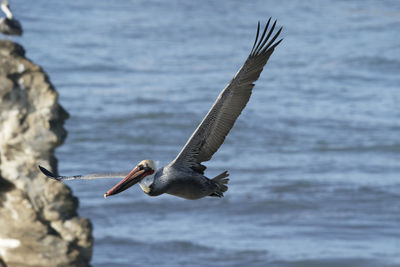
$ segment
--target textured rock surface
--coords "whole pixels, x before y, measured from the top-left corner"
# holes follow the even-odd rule
[[[88,266],[92,253],[93,242],[91,232],[91,225],[88,219],[77,217],[78,200],[71,193],[70,189],[61,183],[47,179],[38,171],[37,165],[40,164],[56,171],[57,163],[53,150],[64,141],[66,134],[63,124],[68,115],[58,103],[58,96],[47,76],[41,68],[24,57],[24,49],[17,44],[7,41],[0,41],[0,266]]]

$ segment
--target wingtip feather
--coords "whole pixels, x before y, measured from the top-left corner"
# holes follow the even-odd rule
[[[279,44],[281,40],[278,42],[274,44],[274,42],[281,32],[283,27],[280,27],[275,33],[272,39],[266,44],[270,37],[274,31],[278,20],[274,20],[274,21],[270,29],[269,30],[269,25],[271,21],[271,17],[270,17],[267,22],[264,28],[264,30],[262,34],[260,39],[258,39],[260,31],[259,32],[260,23],[258,23],[256,38],[255,42],[251,50],[250,55],[251,56],[257,56],[257,55],[265,53],[267,51],[272,50]],[[267,33],[266,37],[265,35],[268,29],[268,35]]]

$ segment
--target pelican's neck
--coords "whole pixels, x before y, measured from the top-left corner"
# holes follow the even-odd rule
[[[13,16],[11,11],[8,7],[8,6],[2,3],[1,6],[2,11],[5,13],[7,18],[11,20],[13,19]]]
[[[150,175],[149,175],[143,178],[139,183],[140,186],[144,193],[149,194],[151,190],[151,186],[153,185],[155,176],[154,174]]]

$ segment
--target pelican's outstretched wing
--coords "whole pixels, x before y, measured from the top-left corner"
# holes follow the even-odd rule
[[[126,177],[129,173],[130,172],[112,173],[101,173],[84,175],[66,176],[57,176],[48,170],[41,166],[39,166],[40,171],[49,178],[60,181],[65,180],[71,180],[80,179],[89,180],[93,179],[110,178],[122,178]]]
[[[184,147],[176,158],[172,163],[173,165],[180,164],[178,165],[189,167],[202,174],[206,167],[200,162],[208,161],[219,148],[224,141],[227,135],[233,126],[236,120],[246,105],[250,97],[254,83],[259,77],[264,67],[275,48],[282,40],[275,42],[282,29],[281,27],[274,35],[276,20],[268,31],[271,17],[267,23],[263,32],[260,38],[260,23],[258,23],[256,38],[252,49],[246,61],[231,81],[221,93],[203,120],[187,142]]]

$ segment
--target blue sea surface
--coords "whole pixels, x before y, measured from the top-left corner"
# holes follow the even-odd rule
[[[80,201],[79,215],[92,219],[95,240],[93,266],[321,266],[400,266],[400,0],[298,1],[257,0],[253,1],[172,1],[151,0],[113,1],[97,0],[75,1],[12,0],[11,7],[25,29],[24,37],[17,39],[26,49],[28,57],[44,68],[59,93],[59,100],[71,116],[65,126],[68,132],[66,143],[56,150],[60,173],[64,175],[111,171],[128,171],[143,159],[158,160],[162,166],[173,160],[221,91],[244,62],[253,44],[258,20],[264,24],[271,15],[283,29],[283,42],[278,46],[256,84],[250,101],[221,148],[207,164],[207,176],[212,177],[227,169],[230,173],[229,190],[224,198],[206,198],[192,202],[167,195],[154,198],[145,195],[138,186],[105,200],[102,196],[117,180],[79,181],[66,182]]]

